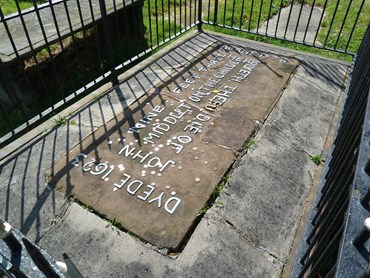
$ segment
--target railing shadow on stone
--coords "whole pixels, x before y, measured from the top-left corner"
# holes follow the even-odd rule
[[[47,117],[76,100],[109,79],[116,83],[115,71],[121,72],[148,55],[154,50],[197,25],[201,31],[203,24],[221,27],[307,45],[322,49],[330,49],[337,52],[349,53],[348,46],[365,2],[355,9],[357,14],[353,22],[345,23],[354,25],[345,48],[337,47],[338,40],[342,40],[342,24],[334,47],[315,43],[323,17],[322,12],[319,23],[313,23],[315,15],[314,4],[307,6],[302,3],[285,8],[289,11],[284,13],[279,10],[292,3],[275,0],[250,6],[246,1],[221,3],[209,1],[182,1],[180,7],[171,1],[111,0],[102,1],[94,0],[87,1],[73,0],[50,1],[22,12],[18,6],[18,13],[5,17],[0,10],[0,34],[3,53],[0,57],[0,106],[2,133],[1,145],[5,145],[18,135],[35,126]],[[316,30],[314,43],[305,37],[312,28]],[[346,15],[354,10],[350,3],[346,9]],[[334,14],[329,26],[337,24]],[[276,32],[283,27],[283,34]],[[250,16],[249,21],[242,21]],[[262,26],[263,20],[267,24]],[[131,41],[136,36],[137,40]],[[122,58],[122,52],[126,53]]]
[[[105,82],[115,79],[116,71],[121,72],[138,62],[162,44],[158,39],[162,39],[168,41],[177,36],[173,30],[165,30],[158,20],[164,21],[165,16],[162,5],[161,13],[155,19],[149,18],[149,25],[155,25],[155,29],[146,32],[151,34],[144,37],[145,30],[143,16],[143,1],[96,1],[83,1],[75,0],[50,2],[6,17],[0,12],[1,41],[3,45],[0,63],[1,78],[0,93],[0,111],[3,115],[1,125],[2,137],[8,130],[12,131],[1,139],[3,145],[11,140],[13,135],[28,130],[47,116],[59,110]],[[186,28],[178,27],[178,32],[182,33]],[[20,31],[23,35],[17,36]]]
[[[57,175],[54,171],[54,164],[61,159],[69,160],[69,151],[79,142],[83,142],[79,145],[82,149],[84,138],[93,133],[99,128],[104,128],[107,122],[117,120],[117,115],[129,112],[128,106],[135,101],[140,103],[140,98],[145,95],[150,98],[153,88],[158,88],[159,84],[165,84],[183,72],[182,67],[187,64],[189,59],[194,59],[199,53],[197,48],[202,49],[204,42],[199,34],[198,45],[193,43],[189,48],[188,41],[166,55],[167,59],[159,58],[152,62],[139,71],[131,75],[120,86],[116,86],[95,99],[68,117],[68,121],[63,125],[54,126],[29,142],[26,147],[14,156],[10,155],[0,166],[0,190],[5,193],[0,195],[1,216],[4,220],[10,222],[29,238],[37,243],[48,228],[55,223],[68,207],[70,202],[62,193],[52,188],[48,183],[52,175]],[[141,112],[142,106],[138,105],[137,111]],[[129,119],[130,126],[136,124]],[[94,138],[95,143],[102,138]],[[24,198],[24,196],[33,196],[33,198]],[[40,218],[40,214],[49,216]],[[106,130],[107,134],[114,131]],[[187,51],[191,46],[192,52]],[[177,51],[181,48],[185,51]],[[89,147],[94,148],[94,144]]]

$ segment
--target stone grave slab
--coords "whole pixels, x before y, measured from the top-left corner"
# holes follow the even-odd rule
[[[238,151],[255,130],[257,120],[262,121],[272,108],[298,63],[294,60],[229,45],[222,45],[216,47],[205,56],[196,61],[173,78],[152,91],[84,140],[54,166],[51,185],[91,207],[101,215],[119,222],[123,227],[144,240],[160,248],[178,249],[191,227],[200,210],[204,206],[215,187],[235,159]]]

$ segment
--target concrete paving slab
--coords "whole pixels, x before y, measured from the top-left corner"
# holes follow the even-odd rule
[[[236,227],[259,248],[263,248],[270,254],[278,258],[283,263],[289,252],[297,222],[300,216],[300,209],[303,205],[311,180],[311,175],[314,175],[314,165],[310,160],[307,154],[289,142],[289,138],[276,129],[271,127],[260,130],[260,135],[255,146],[240,162],[233,172],[224,193],[217,200],[225,206],[217,209],[221,215]]]
[[[175,262],[163,277],[261,277],[279,277],[280,271],[282,267],[282,263],[275,258],[267,254],[264,250],[256,248],[236,229],[228,223],[217,213],[211,209],[207,213],[198,226],[193,236],[190,240],[185,249]]]
[[[262,250],[254,247],[238,231],[228,224],[213,210],[208,211],[206,216],[199,224],[194,235],[189,241],[184,251],[175,259],[171,259],[125,233],[118,230],[88,211],[73,203],[72,203],[67,212],[48,233],[42,239],[41,246],[47,249],[49,253],[56,254],[55,259],[61,259],[60,246],[63,246],[63,250],[69,254],[74,263],[78,266],[80,271],[88,277],[219,277],[278,277],[283,264]]]
[[[74,147],[102,124],[116,117],[137,97],[136,91],[124,90],[121,94],[110,90],[98,100],[85,102],[83,108],[77,109],[73,117],[79,123],[54,128],[36,138],[1,162],[0,190],[7,193],[0,195],[1,213],[4,219],[24,231],[30,238],[35,240],[56,259],[60,259],[62,252],[66,252],[86,276],[97,277],[199,277],[279,277],[289,250],[298,221],[303,210],[305,197],[311,185],[311,175],[316,166],[309,160],[309,151],[319,151],[321,143],[325,141],[327,126],[330,122],[324,115],[331,115],[331,108],[341,87],[345,66],[302,54],[243,40],[211,34],[195,33],[193,38],[189,38],[177,45],[175,60],[182,60],[173,67],[166,62],[167,49],[163,50],[157,64],[154,60],[147,61],[152,66],[164,70],[163,78],[172,78],[184,70],[183,66],[192,64],[186,57],[199,57],[186,46],[193,45],[206,52],[208,47],[226,44],[250,51],[266,52],[270,55],[284,55],[287,59],[296,58],[302,63],[298,66],[298,77],[294,76],[265,123],[257,133],[255,149],[243,156],[231,176],[229,184],[219,200],[224,206],[209,210],[196,229],[185,241],[186,245],[180,254],[167,254],[169,250],[156,248],[108,225],[106,220],[102,219],[45,185],[51,174],[54,163],[66,155]],[[304,112],[302,116],[316,117],[316,121],[312,119],[305,121],[289,109],[311,111],[313,115]],[[141,91],[142,95],[149,94],[154,85],[148,81],[149,88]],[[300,94],[296,89],[309,93],[310,98]],[[163,82],[156,75],[156,86]],[[115,98],[116,104],[111,106],[109,100]],[[128,74],[128,79],[140,70]],[[292,125],[291,120],[304,126]],[[319,130],[310,135],[311,128]],[[88,108],[93,105],[97,105],[94,111]],[[305,141],[305,131],[310,139]],[[319,105],[314,101],[321,101],[324,105]],[[311,85],[322,82],[319,87]],[[15,142],[14,146],[22,145]]]
[[[311,78],[303,65],[298,70],[283,94],[275,108],[255,138],[256,143],[247,154],[240,161],[234,172],[224,192],[219,199],[226,207],[218,209],[222,215],[239,229],[258,246],[267,250],[284,262],[289,252],[300,214],[314,176],[316,167],[310,159],[310,155],[321,155],[335,110],[339,96],[340,86],[335,86],[326,81]],[[316,72],[321,70],[317,67]]]
[[[341,88],[341,84],[335,85],[331,78],[325,79],[314,78],[308,74],[307,67],[303,64],[297,71],[295,75],[295,79],[286,90],[284,94],[286,97],[281,99],[276,108],[276,112],[270,116],[268,123],[281,130],[291,141],[295,146],[302,149],[310,155],[321,155],[322,147],[325,142],[332,119],[337,105],[338,97],[338,93]],[[341,68],[338,68],[336,71],[344,81],[345,75]],[[321,66],[327,70],[329,68],[325,63]],[[320,72],[321,68],[317,67],[316,72]],[[324,71],[322,74],[325,75]]]

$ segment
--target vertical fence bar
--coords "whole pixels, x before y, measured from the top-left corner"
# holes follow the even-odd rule
[[[237,0],[234,0],[232,6],[233,4],[232,11],[231,26],[232,28],[234,25],[234,21],[235,7],[235,1]]]
[[[71,35],[72,35],[72,41],[75,42],[74,31],[72,25],[72,23],[70,15],[68,6],[67,1],[63,1],[64,7],[66,14],[67,20]]]
[[[242,6],[240,18],[240,22],[239,29],[241,30],[243,26],[243,19],[245,4],[245,0],[242,1]]]
[[[156,15],[155,19],[156,25],[155,23],[156,29],[156,43],[158,46],[160,41],[159,38],[159,28],[158,24],[159,26],[158,17],[158,0],[154,0],[155,6],[155,15]],[[179,14],[181,15],[181,13]],[[179,17],[181,18],[181,16]]]
[[[290,10],[289,8],[289,13],[287,22],[283,38],[286,39],[286,37],[289,26],[291,18],[291,16],[294,4],[294,0],[292,0]]]
[[[62,50],[64,50],[64,45],[62,40],[60,31],[56,16],[53,3],[52,4],[52,0],[48,0],[49,5],[51,10],[54,24],[57,32],[58,40],[61,46]]]
[[[250,9],[249,22],[248,27],[248,31],[252,30],[251,29],[251,25],[253,14],[254,4],[254,0],[252,0]]]
[[[311,8],[308,20],[305,31],[303,41],[303,43],[305,43],[306,37],[308,30],[309,25],[310,25],[313,12],[313,10],[315,6],[316,0],[314,0],[311,6]]]
[[[184,0],[184,22],[186,30],[188,25],[187,24],[187,2],[188,1]]]
[[[168,1],[167,2],[167,7],[168,5],[167,9],[168,8],[167,12],[168,24],[169,22],[168,27],[169,38],[171,38],[171,7],[170,3],[172,2]]]
[[[104,40],[105,45],[106,53],[108,61],[110,68],[111,74],[110,78],[113,85],[119,84],[118,83],[118,79],[113,60],[112,50],[112,46],[110,38],[110,36],[107,19],[107,14],[104,0],[99,0],[99,5],[101,13],[103,29],[104,31],[104,36],[105,42]]]
[[[277,37],[277,32],[280,20],[281,15],[281,11],[283,7],[283,0],[280,0],[280,6],[278,14],[277,22],[275,28],[274,37]]]
[[[270,2],[267,21],[266,27],[266,31],[265,33],[266,35],[268,34],[268,30],[270,21],[272,6],[274,0],[270,0]]]
[[[332,16],[329,28],[327,34],[327,35],[323,44],[324,46],[325,47],[331,32],[335,19],[338,9],[340,1],[341,0],[338,0],[336,4],[336,5],[333,16]]]
[[[257,33],[259,33],[259,29],[261,17],[263,5],[263,0],[259,0],[261,1],[260,3],[260,7],[258,16],[257,29]]]
[[[178,0],[180,1],[179,4],[180,5],[179,10],[179,21],[180,25],[179,23],[180,27],[180,32],[182,32],[182,0]]]
[[[203,20],[202,17],[202,8],[203,8],[202,4],[202,0],[199,0],[198,3],[198,23],[197,25],[198,31],[202,31]]]
[[[352,4],[352,0],[350,0],[349,4],[348,5],[348,9],[347,7],[346,13],[343,19],[341,27],[339,33],[337,37],[337,39],[333,48],[336,49],[338,43],[340,38],[345,24],[347,19],[348,14]]]
[[[348,39],[346,46],[344,51],[347,52],[348,52],[348,48],[350,43],[355,29],[360,15],[365,2],[365,0],[363,0],[361,3],[360,7],[358,11],[357,15],[352,28],[349,36]]]
[[[304,5],[304,1],[302,1],[300,8],[298,17],[294,33],[293,40],[294,41],[296,40],[296,36],[298,29],[301,18],[303,6]]]
[[[227,0],[225,0],[224,3],[224,7],[223,22],[223,27],[227,26],[226,25],[226,21],[227,7]]]
[[[215,0],[214,10],[214,14],[213,25],[217,25],[218,24],[217,20],[218,22],[218,0]],[[209,0],[209,4],[211,1]],[[201,1],[202,0],[198,1],[201,2]]]
[[[207,14],[207,21],[210,22],[211,7],[211,1],[208,1]],[[198,0],[194,0],[196,1]]]
[[[162,30],[163,38],[165,38],[165,23],[164,8],[164,0],[161,0],[161,14],[162,26]],[[135,15],[135,12],[134,13]]]
[[[101,53],[100,44],[98,34],[98,28],[95,20],[95,16],[92,4],[92,0],[87,0],[89,1],[90,13],[93,23],[94,36],[95,42],[95,43],[97,46],[98,53],[97,53],[99,61],[103,61]],[[103,73],[103,71],[102,67],[98,67],[100,68],[100,72]]]

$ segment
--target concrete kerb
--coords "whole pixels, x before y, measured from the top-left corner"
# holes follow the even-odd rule
[[[240,174],[234,171],[232,179],[220,199],[226,205],[224,209],[214,207],[206,213],[183,251],[176,260],[172,260],[153,251],[141,242],[137,241],[125,234],[105,228],[106,223],[77,205],[73,203],[51,228],[42,235],[40,242],[50,253],[58,258],[62,246],[80,268],[82,272],[96,277],[124,275],[129,277],[139,274],[144,277],[209,276],[217,277],[226,276],[279,277],[293,232],[295,226],[289,226],[289,242],[285,242],[283,252],[278,254],[276,247],[269,245],[269,237],[258,237],[259,233],[263,235],[268,235],[267,230],[260,229],[258,224],[251,229],[247,226],[250,218],[246,218],[241,211],[247,197],[253,197],[248,187]],[[283,141],[288,150],[292,151],[292,155],[308,162],[307,155],[285,138],[283,132],[276,130],[269,130],[273,125],[269,124],[264,127],[264,134],[270,133],[269,138],[259,135],[258,140],[262,143],[241,159],[236,168],[240,169],[248,165],[248,159],[253,159],[254,163],[261,169],[268,169],[267,174],[255,175],[253,179],[258,180],[271,175],[267,162],[261,162],[258,148],[266,148],[269,140],[276,159],[282,158],[278,152],[280,145],[273,141],[275,132],[280,134],[278,140]],[[238,39],[227,36],[222,40],[223,36],[205,33],[205,36],[211,36],[210,40],[215,42],[219,40],[233,43],[242,44],[269,52],[275,52],[279,54],[300,59],[308,58],[315,60],[312,56],[289,50],[287,55],[287,50],[245,40]],[[60,115],[77,111],[92,102],[88,95],[85,99],[66,110]],[[148,65],[148,59],[142,63],[124,74],[121,80],[140,72],[140,65]],[[273,190],[263,192],[263,179],[256,188],[260,195],[269,198],[274,196]],[[286,119],[288,114],[277,110],[278,102],[273,111],[276,121],[281,116]],[[257,210],[262,214],[256,214],[264,217],[263,211],[256,206],[247,211],[251,218]],[[184,41],[193,38],[198,32],[191,32],[178,42],[178,46]],[[299,198],[298,211],[294,214],[301,214],[305,193]],[[150,59],[151,63],[155,59],[168,52],[167,47]],[[111,89],[111,85],[107,85],[100,92],[104,95]],[[283,187],[285,180],[280,178],[282,188],[295,194],[293,189]],[[240,191],[236,191],[237,186],[248,193],[242,196]],[[311,184],[298,183],[306,190]],[[239,213],[233,213],[233,202]],[[270,150],[266,149],[262,151],[268,156]],[[102,255],[106,259],[102,266],[101,259]],[[290,168],[281,162],[284,170]],[[291,175],[289,184],[295,184],[291,180],[295,175]],[[85,223],[81,219],[92,219]],[[25,140],[29,143],[38,139]],[[171,49],[178,47],[172,44]],[[320,57],[319,61],[327,62]],[[31,133],[25,137],[30,139]],[[284,200],[284,193],[280,197]],[[270,207],[273,211],[277,207]]]

